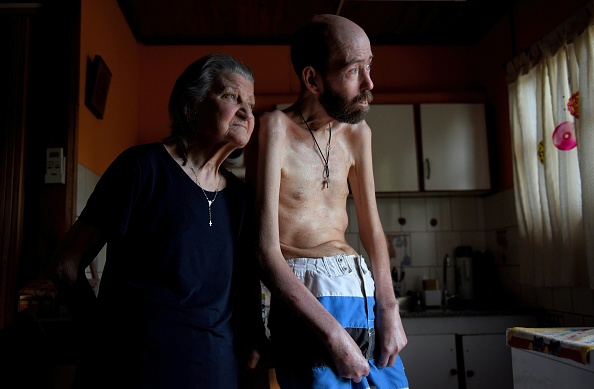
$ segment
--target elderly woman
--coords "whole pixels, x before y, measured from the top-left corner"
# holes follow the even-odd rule
[[[252,235],[255,230],[251,208],[252,202],[244,183],[224,168],[223,163],[233,151],[247,145],[254,128],[254,80],[250,69],[228,55],[208,55],[191,64],[176,81],[170,99],[171,134],[162,142],[131,147],[118,156],[101,178],[79,218],[69,232],[56,256],[54,272],[59,291],[86,341],[80,346],[90,352],[81,354],[76,383],[82,387],[163,388],[239,388],[241,371],[258,358],[254,340],[264,335],[260,305],[260,283],[256,276]],[[107,258],[97,299],[85,276],[85,269],[107,242]],[[253,344],[242,347],[248,338]]]

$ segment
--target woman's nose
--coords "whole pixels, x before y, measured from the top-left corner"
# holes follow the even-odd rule
[[[249,103],[245,103],[245,102],[240,104],[241,108],[240,107],[239,113],[248,120],[253,118],[254,117],[252,109]]]

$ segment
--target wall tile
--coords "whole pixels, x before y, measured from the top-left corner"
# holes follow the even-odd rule
[[[429,232],[413,232],[410,234],[411,238],[411,251],[410,253],[412,266],[437,266],[436,236],[435,233]]]
[[[405,292],[410,291],[414,292],[422,290],[422,279],[435,278],[434,269],[430,269],[429,267],[423,267],[409,266],[405,268],[404,286],[403,289]]]
[[[383,228],[385,232],[397,232],[402,231],[402,229],[398,222],[398,218],[400,217],[400,203],[399,199],[385,198],[377,198],[378,211]]]
[[[573,306],[571,293],[571,289],[567,287],[560,287],[558,288],[552,288],[553,298],[553,309],[557,311],[566,312],[573,312]]]
[[[532,306],[536,306],[538,303],[537,289],[533,286],[529,285],[525,285],[519,284],[521,291],[519,303],[525,305]]]
[[[584,317],[581,315],[574,314],[570,313],[564,313],[563,316],[563,326],[568,327],[583,327],[584,325]]]
[[[359,248],[361,244],[360,242],[359,235],[358,233],[346,233],[345,235],[346,241],[350,246],[358,252],[360,252]]]
[[[486,229],[495,229],[504,228],[517,225],[517,220],[515,206],[515,201],[513,188],[508,189],[508,190],[495,194],[484,199],[485,213]]]
[[[484,251],[486,248],[486,236],[485,232],[481,231],[463,231],[459,233],[460,239],[460,245],[466,246],[470,246],[474,251]]]
[[[510,226],[505,229],[507,233],[506,239],[507,243],[506,254],[506,263],[509,264],[519,265],[519,231],[517,226]]]
[[[499,268],[499,279],[502,289],[502,298],[511,298],[517,301],[521,300],[522,296],[522,289],[520,283],[520,274],[519,267],[515,266],[504,266]]]
[[[79,163],[77,169],[77,177],[76,212],[78,217],[84,208],[97,183],[98,183],[100,176],[96,174]],[[100,280],[105,265],[106,251],[106,247],[105,245],[93,261],[93,264],[96,268],[97,274]],[[92,278],[91,270],[89,265],[85,272],[88,278]]]
[[[554,310],[554,301],[553,297],[552,288],[537,288],[536,293],[537,291],[537,305],[542,307],[545,309]]]
[[[400,200],[400,215],[406,219],[406,224],[402,226],[402,231],[427,231],[428,222],[426,214],[426,207],[425,198],[404,198]]]
[[[576,287],[571,289],[573,305],[573,312],[586,315],[594,316],[594,292],[590,288],[584,287]]]
[[[483,219],[482,214],[482,208],[479,203],[480,199],[469,197],[463,197],[459,198],[451,198],[452,218],[452,229],[457,231],[480,230],[480,224]]]
[[[86,203],[88,196],[86,192],[86,177],[89,172],[87,168],[79,164],[77,167],[77,183],[76,206],[76,217],[78,217],[82,211]]]
[[[444,232],[436,232],[436,255],[439,261],[438,264],[441,264],[443,259],[447,253],[450,257],[452,260],[454,257],[454,252],[455,248],[462,245],[461,233],[456,231],[446,231]]]
[[[594,316],[585,316],[583,317],[584,323],[583,325],[586,327],[594,327]]]
[[[437,198],[426,198],[426,215],[427,231],[447,231],[452,229],[451,214],[451,206],[450,199],[441,197]],[[434,218],[437,224],[433,227],[430,222]]]
[[[409,257],[407,262],[411,262],[411,238],[410,233],[404,233],[400,232],[398,233],[386,233],[386,244],[388,248],[388,252],[390,257],[390,261],[391,267],[396,267],[400,268],[402,262],[404,261],[405,257]]]

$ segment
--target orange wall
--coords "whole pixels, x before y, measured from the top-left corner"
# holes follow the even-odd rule
[[[208,53],[222,52],[234,55],[253,69],[256,80],[256,113],[269,110],[277,103],[293,101],[298,90],[298,83],[290,65],[288,46],[142,46],[135,43],[115,0],[103,1],[82,0],[81,100],[79,140],[79,162],[100,175],[117,154],[130,145],[161,140],[169,131],[168,126],[167,103],[171,89],[177,77],[191,62]],[[515,11],[515,35],[511,34],[509,17],[502,19],[475,47],[407,46],[373,46],[374,62],[372,73],[376,103],[468,101],[485,101],[491,113],[489,117],[490,139],[496,189],[501,190],[512,187],[513,179],[505,64],[520,51],[528,47],[575,12],[587,0],[525,0]],[[83,105],[84,73],[87,58],[95,54],[102,55],[114,74],[109,93],[104,121],[95,118]]]
[[[260,112],[272,109],[274,104],[293,101],[298,91],[298,81],[291,67],[288,46],[185,46],[163,47],[148,46],[140,49],[140,61],[143,65],[140,70],[140,104],[142,112],[139,118],[140,139],[143,143],[162,139],[168,132],[167,104],[170,92],[177,77],[187,65],[201,56],[213,52],[224,52],[235,56],[251,67],[255,74],[256,111]],[[451,91],[455,92],[476,89],[478,85],[468,64],[471,53],[469,49],[459,48],[427,47],[373,46],[374,64],[372,70],[372,76],[375,86],[376,102],[390,103],[415,98],[418,93],[424,94],[437,91]]]
[[[101,175],[109,163],[124,149],[138,142],[138,121],[139,103],[138,99],[139,87],[138,75],[139,71],[138,53],[140,48],[133,37],[115,0],[104,1],[81,0],[81,43],[79,105],[78,162],[97,174]],[[84,104],[87,61],[92,60],[95,55],[101,55],[110,69],[112,75],[103,120],[97,119]]]

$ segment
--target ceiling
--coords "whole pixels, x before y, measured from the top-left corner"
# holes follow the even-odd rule
[[[499,20],[509,15],[513,5],[523,0],[444,0],[438,1],[388,0],[167,0],[117,0],[137,41],[146,45],[209,44],[219,45],[266,44],[288,44],[292,34],[308,18],[316,14],[328,13],[341,15],[357,23],[367,32],[372,44],[423,45],[473,45]]]

